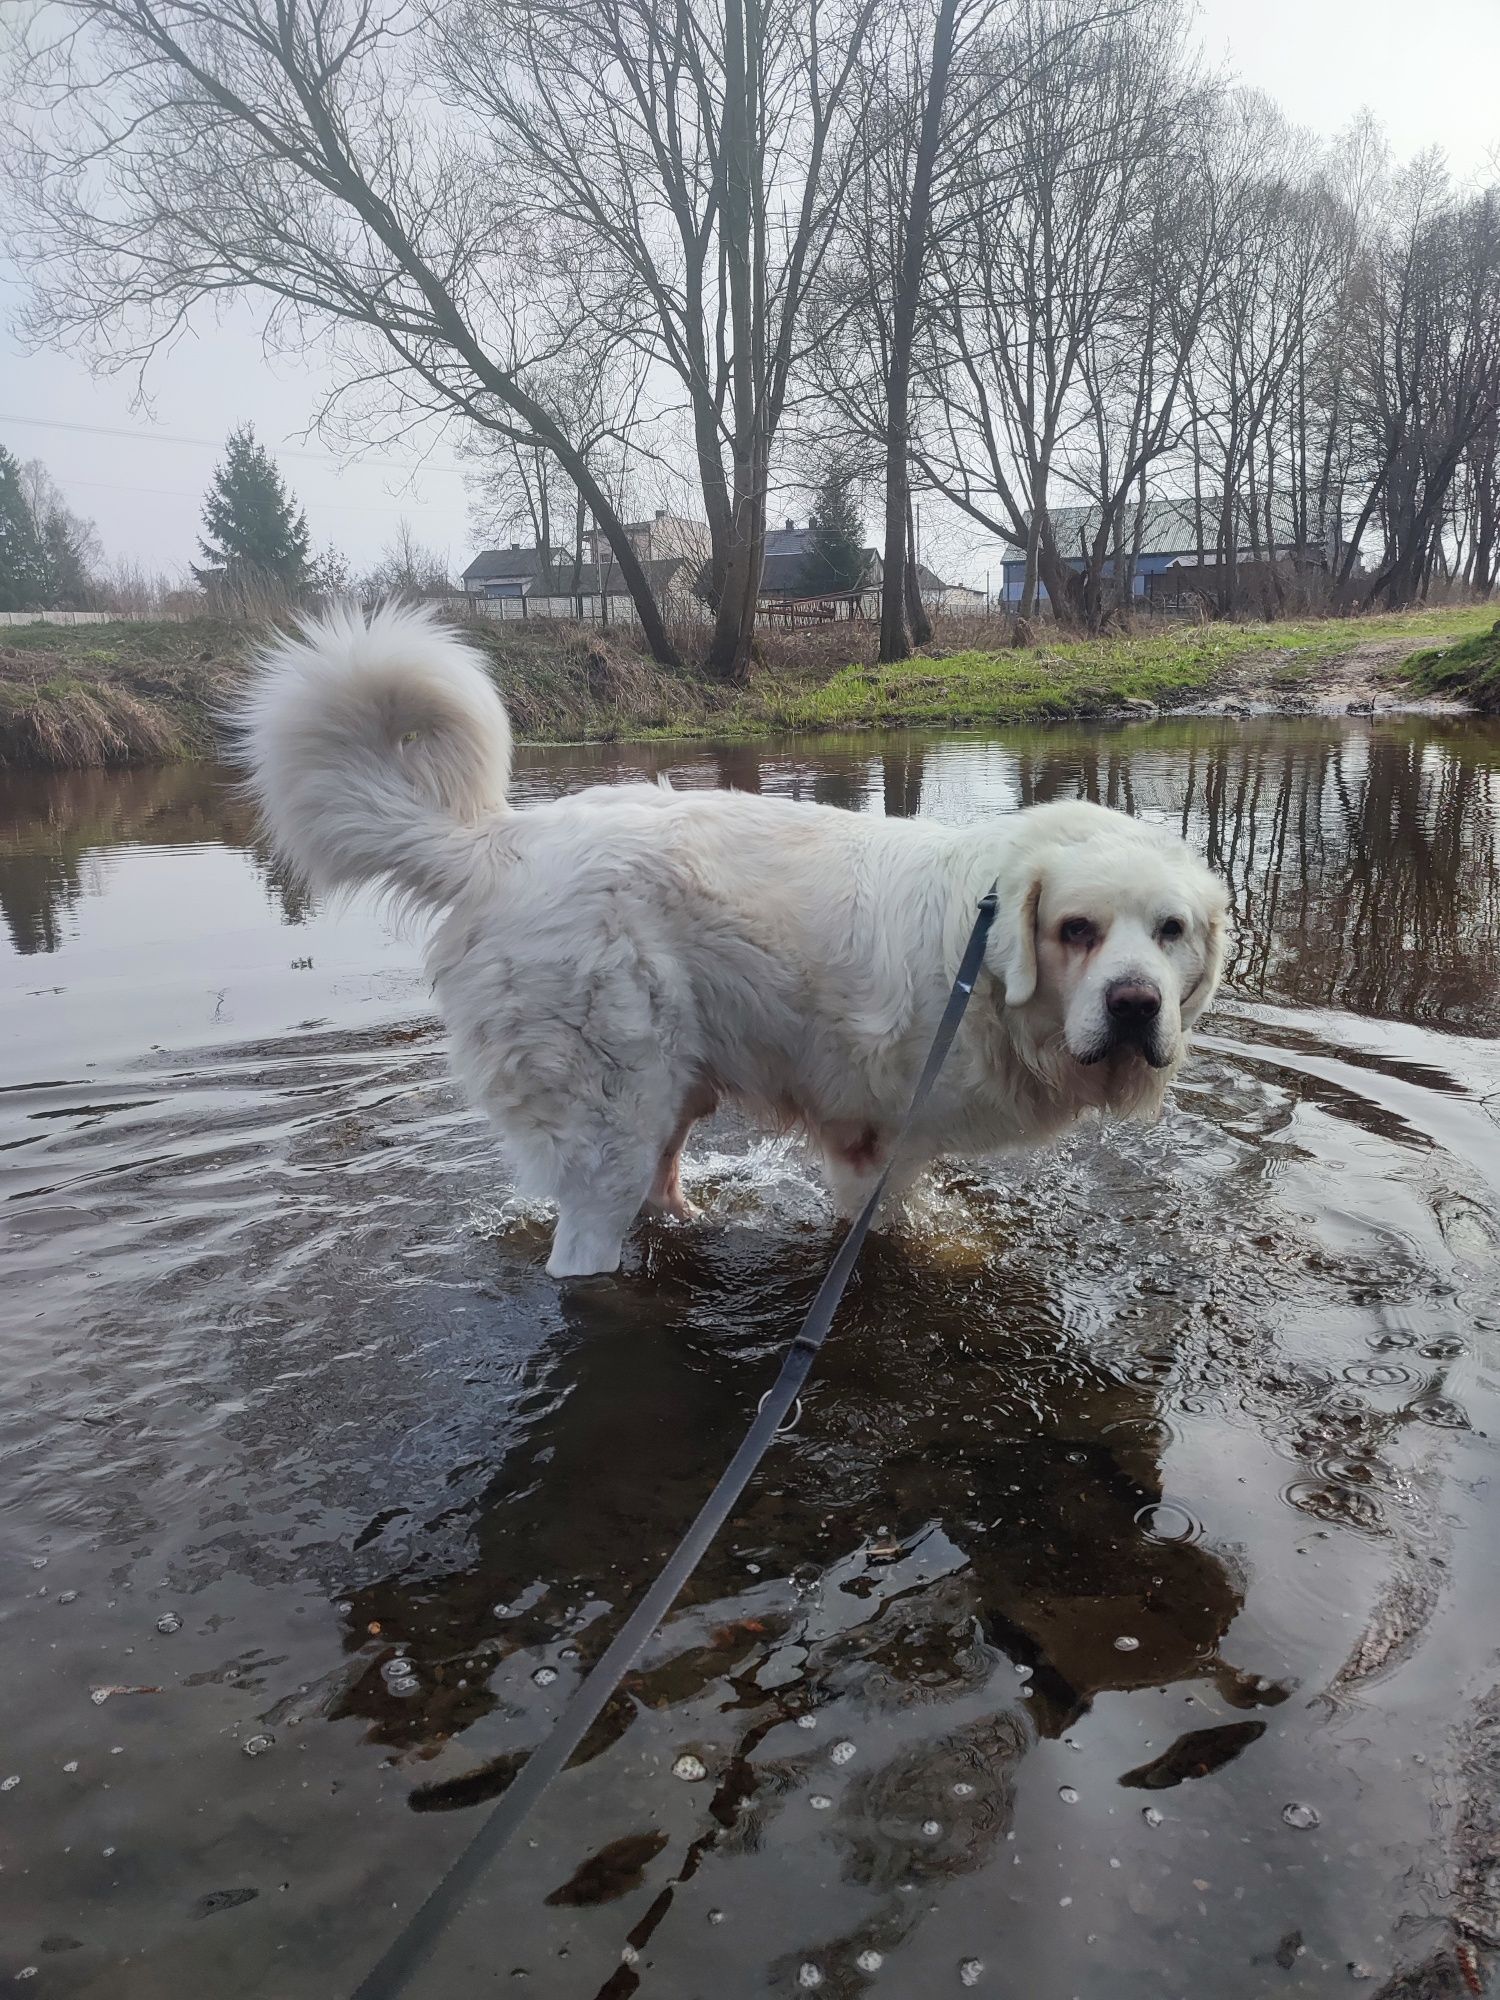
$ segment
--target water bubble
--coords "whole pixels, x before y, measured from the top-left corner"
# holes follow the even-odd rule
[[[628,1942],[621,1949],[621,1962],[626,1965],[633,1965],[638,1962],[639,1954],[638,1949]]]
[[[59,1594],[55,1601],[60,1605],[70,1604],[76,1600],[79,1593],[75,1590],[69,1590]]]
[[[180,1630],[182,1626],[182,1619],[176,1613],[168,1612],[159,1617],[156,1622],[156,1630],[163,1635],[170,1635]]]
[[[984,1962],[973,1957],[962,1962],[959,1967],[959,1980],[963,1986],[971,1988],[977,1986],[984,1972]]]
[[[1286,1805],[1283,1809],[1281,1817],[1288,1826],[1301,1830],[1312,1829],[1320,1824],[1320,1814],[1310,1805],[1292,1802]]]
[[[958,1781],[951,1788],[954,1796],[962,1798],[972,1796],[975,1790],[973,1785],[965,1781]]]
[[[1030,1678],[1034,1671],[1031,1666],[1023,1663],[1015,1663],[1013,1669],[1017,1677],[1024,1680]]]
[[[1139,1649],[1139,1639],[1129,1635],[1120,1635],[1113,1641],[1114,1649],[1123,1652],[1133,1652]]]
[[[797,1978],[799,1988],[810,1990],[820,1988],[823,1984],[823,1973],[813,1962],[804,1962],[799,1968]]]
[[[8,1792],[17,1788],[21,1782],[21,1778],[17,1773],[0,1780],[0,1792]]]
[[[679,1779],[688,1782],[700,1781],[707,1776],[707,1767],[696,1755],[685,1753],[677,1758],[672,1766],[673,1775]]]
[[[546,1687],[555,1682],[558,1676],[555,1669],[548,1666],[541,1666],[534,1671],[531,1676],[532,1682],[539,1687]]]
[[[1194,1542],[1201,1538],[1202,1526],[1195,1516],[1179,1503],[1164,1500],[1142,1506],[1133,1517],[1145,1539],[1157,1544],[1174,1545]]]
[[[811,1714],[801,1714],[796,1719],[796,1723],[799,1728],[806,1730],[814,1730],[817,1726],[817,1718]]]
[[[1413,1405],[1414,1413],[1420,1421],[1434,1426],[1455,1429],[1469,1429],[1469,1418],[1461,1405],[1449,1398],[1433,1397]]]
[[[858,1954],[855,1962],[858,1970],[872,1974],[879,1971],[884,1963],[883,1954],[870,1948]]]
[[[274,1747],[275,1737],[269,1733],[261,1733],[246,1739],[242,1746],[245,1756],[254,1757],[264,1754]]]
[[[492,1615],[498,1618],[507,1618],[510,1614],[510,1605],[503,1603],[496,1603],[491,1607]]]
[[[926,1819],[921,1826],[921,1833],[928,1838],[934,1838],[940,1835],[942,1831],[941,1823],[935,1819]]]
[[[102,1848],[101,1853],[104,1858],[110,1858],[116,1853],[116,1849],[113,1845]]]
[[[1394,1387],[1409,1383],[1412,1378],[1411,1370],[1396,1363],[1372,1363],[1355,1363],[1344,1370],[1344,1379],[1359,1385],[1375,1387]]]
[[[707,1914],[707,1919],[710,1924],[715,1925],[721,1924],[724,1920],[726,1914],[720,1909],[710,1909]]]
[[[31,1979],[37,1975],[38,1968],[34,1965],[21,1968],[14,1976],[17,1981]]]
[[[830,1759],[836,1765],[841,1766],[848,1763],[856,1754],[856,1747],[853,1742],[846,1739],[835,1744],[830,1751]]]
[[[1456,1337],[1443,1337],[1431,1341],[1421,1347],[1420,1352],[1424,1358],[1435,1359],[1450,1359],[1455,1358],[1464,1352],[1464,1341]]]
[[[834,1801],[828,1795],[820,1794],[815,1794],[810,1797],[809,1804],[813,1810],[826,1810],[832,1807]]]
[[[78,1772],[79,1764],[78,1760],[70,1760],[62,1766],[63,1771],[70,1774]]]
[[[1064,1785],[1059,1788],[1058,1796],[1061,1801],[1069,1804],[1076,1803],[1080,1797],[1078,1791],[1070,1785]]]
[[[412,1672],[411,1662],[404,1657],[398,1656],[383,1663],[380,1668],[380,1673],[387,1681],[408,1677]]]
[[[40,1570],[46,1567],[49,1559],[43,1556],[32,1559],[31,1567],[35,1570]]]
[[[1153,1828],[1158,1827],[1163,1824],[1163,1814],[1157,1809],[1151,1806],[1146,1806],[1142,1812],[1142,1817],[1146,1825]]]
[[[414,1675],[389,1676],[386,1683],[389,1693],[399,1697],[409,1697],[421,1691],[421,1681]]]

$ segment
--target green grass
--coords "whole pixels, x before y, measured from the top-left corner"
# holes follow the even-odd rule
[[[1241,670],[1253,669],[1264,683],[1291,691],[1316,667],[1373,642],[1409,639],[1414,651],[1424,638],[1462,634],[1491,619],[1491,609],[1463,607],[1349,621],[1314,620],[1269,624],[1158,628],[1142,635],[1068,641],[1000,652],[964,651],[942,658],[925,656],[887,667],[850,666],[786,702],[777,720],[788,729],[940,723],[954,724],[1087,716],[1109,713],[1134,700],[1170,708],[1212,692]]]
[[[1292,692],[1322,664],[1375,642],[1392,642],[1382,672],[1500,707],[1493,606],[1436,609],[1353,621],[1317,620],[1255,625],[1155,626],[1134,634],[1043,643],[1026,649],[944,651],[941,645],[894,667],[840,661],[833,647],[874,649],[871,627],[775,636],[748,686],[730,687],[655,666],[635,649],[627,632],[594,633],[535,621],[475,631],[523,740],[558,741],[680,736],[734,739],[782,733],[891,727],[970,726],[1118,714],[1127,702],[1148,702],[1166,710],[1243,686]],[[231,698],[257,634],[205,618],[185,623],[0,627],[0,765],[75,768],[212,756],[216,747],[215,713]]]
[[[1500,712],[1500,620],[1448,647],[1420,652],[1405,664],[1404,673],[1417,691],[1461,699],[1489,712]]]

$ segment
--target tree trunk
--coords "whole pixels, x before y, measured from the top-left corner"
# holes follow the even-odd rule
[[[911,507],[909,453],[911,360],[928,242],[933,174],[939,149],[952,56],[958,0],[939,0],[921,125],[913,164],[910,195],[892,310],[891,346],[887,382],[884,544],[879,659],[888,663],[910,656],[914,637],[908,623],[908,553]]]
[[[932,623],[921,593],[913,504],[908,481],[907,504],[907,525],[905,573],[905,613],[912,640],[918,646],[927,644],[932,636]]]

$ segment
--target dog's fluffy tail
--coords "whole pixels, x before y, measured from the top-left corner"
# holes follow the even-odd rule
[[[388,604],[368,616],[352,605],[334,608],[267,647],[231,722],[253,791],[277,849],[315,886],[330,889],[383,880],[414,904],[442,905],[458,892],[472,869],[475,845],[483,825],[506,807],[512,731],[503,705],[476,652],[422,608]]]

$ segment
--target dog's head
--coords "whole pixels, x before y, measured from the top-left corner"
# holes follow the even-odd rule
[[[1223,885],[1172,832],[1081,802],[1036,808],[1020,816],[1000,870],[1000,904],[988,960],[1003,982],[1006,1008],[1026,1009],[1030,1038],[1084,1071],[1104,1066],[1097,1095],[1108,1101],[1131,1094],[1130,1080],[1145,1085],[1148,1072],[1170,1072],[1181,1060],[1186,1032],[1207,1006],[1220,980],[1226,943],[1227,899]]]

